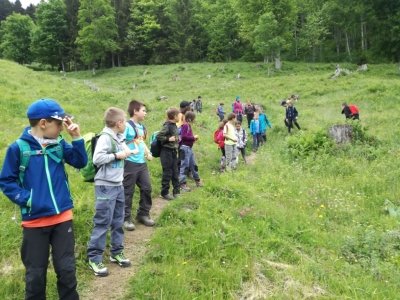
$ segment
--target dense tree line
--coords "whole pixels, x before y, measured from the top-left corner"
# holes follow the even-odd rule
[[[357,63],[400,61],[400,1],[394,0],[119,0],[51,0],[23,9],[19,0],[12,3],[8,0],[0,0],[0,56],[22,63],[38,62],[66,70],[139,64],[159,64],[181,62],[247,60],[276,61],[278,67],[281,59],[297,61],[349,61]]]

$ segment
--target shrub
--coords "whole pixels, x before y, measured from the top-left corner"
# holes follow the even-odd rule
[[[290,136],[287,140],[289,155],[293,158],[297,158],[311,156],[309,155],[327,154],[331,153],[334,145],[333,141],[329,138],[325,131],[321,131],[316,132],[312,133],[302,133],[298,135]]]

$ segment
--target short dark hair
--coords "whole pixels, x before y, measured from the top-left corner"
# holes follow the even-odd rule
[[[195,119],[196,115],[195,113],[191,111],[187,111],[185,114],[185,120],[189,122],[193,122]]]
[[[241,125],[243,123],[241,121],[237,121],[236,120],[235,125]]]
[[[176,108],[169,108],[166,113],[167,115],[168,120],[172,120],[175,119],[176,116],[179,115],[179,110]]]
[[[127,110],[130,117],[133,117],[135,111],[139,111],[142,107],[145,107],[145,105],[141,102],[137,100],[131,100],[128,106],[128,110]]]

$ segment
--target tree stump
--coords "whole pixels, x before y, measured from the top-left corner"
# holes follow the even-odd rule
[[[353,127],[350,125],[332,125],[334,126],[330,127],[328,132],[330,137],[338,144],[350,142],[352,141],[353,131]]]

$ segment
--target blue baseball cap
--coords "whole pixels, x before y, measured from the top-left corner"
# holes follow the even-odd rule
[[[55,100],[51,99],[39,99],[34,102],[28,107],[27,114],[28,119],[47,119],[51,118],[59,120],[63,120],[67,115],[64,110]]]

